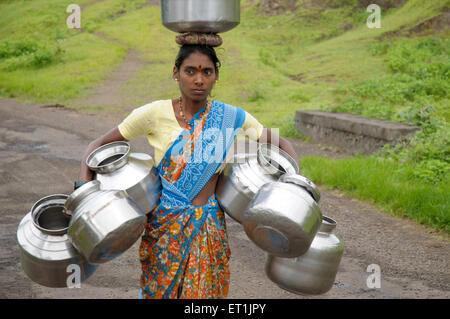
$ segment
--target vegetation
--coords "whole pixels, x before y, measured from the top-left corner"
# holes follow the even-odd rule
[[[347,112],[420,126],[422,130],[410,141],[394,146],[388,146],[373,156],[337,160],[308,156],[301,160],[302,171],[315,182],[348,191],[353,196],[370,201],[395,214],[404,215],[440,230],[449,231],[449,116],[449,46],[448,27],[427,28],[427,22],[437,18],[450,7],[448,1],[418,0],[381,0],[377,2],[382,8],[382,28],[370,30],[366,25],[368,0],[285,0],[291,4],[281,11],[270,12],[256,0],[241,0],[241,22],[238,27],[222,35],[225,44],[217,50],[222,63],[218,88],[213,93],[214,98],[245,108],[266,126],[279,128],[282,136],[299,137],[293,125],[295,109],[321,109],[336,112]],[[122,89],[130,104],[138,106],[148,103],[141,97],[151,95],[153,100],[174,97],[178,92],[171,76],[177,49],[174,33],[161,26],[160,7],[148,5],[147,0],[76,1],[81,6],[91,3],[81,11],[82,30],[69,29],[66,25],[68,0],[9,0],[0,2],[0,96],[45,103],[59,103],[73,108],[71,101],[86,96],[89,89],[99,84],[125,58],[128,49],[135,49],[146,64]]]
[[[358,157],[340,160],[332,160],[312,157],[303,159],[302,163],[307,173],[312,179],[349,192],[356,197],[374,202],[386,210],[398,215],[406,216],[446,232],[450,232],[450,152],[449,97],[450,43],[448,38],[427,37],[414,39],[388,39],[376,43],[368,48],[373,56],[381,56],[389,71],[383,76],[365,80],[334,92],[340,102],[334,107],[326,108],[330,111],[353,113],[420,126],[421,130],[410,141],[401,143],[395,146],[386,145],[382,151],[369,157]]]

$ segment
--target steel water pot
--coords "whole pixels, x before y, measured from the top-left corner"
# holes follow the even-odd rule
[[[99,181],[101,189],[108,190],[125,190],[145,213],[151,212],[159,203],[159,199],[161,192],[161,182],[153,159],[150,155],[143,153],[132,153],[129,142],[117,141],[102,146],[90,153],[86,160],[87,167],[95,173],[95,179]]]
[[[64,194],[56,194],[42,198],[34,204],[30,212],[26,214],[19,224],[17,232],[17,238],[20,249],[21,261],[22,268],[27,276],[33,281],[41,285],[55,288],[64,287],[68,287],[72,282],[69,277],[74,270],[79,277],[80,282],[84,281],[94,273],[98,266],[89,263],[72,245],[67,234],[70,217],[63,214],[65,201],[69,196]]]
[[[238,25],[240,21],[240,0],[177,0],[161,0],[161,13],[163,25],[170,30],[181,33],[193,31],[195,32],[216,33],[228,31],[232,29]]]
[[[250,203],[245,213],[244,211],[242,224],[247,235],[258,247],[271,254],[281,257],[296,257],[305,253],[310,246],[321,224],[322,218],[322,213],[316,201],[320,198],[319,192],[316,186],[305,177],[295,174],[285,174],[276,182],[271,182],[263,185]]]
[[[76,248],[90,263],[98,264],[109,261],[117,257],[128,249],[138,240],[146,225],[147,217],[132,198],[125,191],[117,190],[100,190],[100,181],[94,180],[85,184],[76,190],[70,195],[64,205],[72,215],[68,231],[68,235],[72,243]]]
[[[279,148],[270,144],[262,143],[258,145],[256,153],[241,153],[234,155],[233,159],[225,166],[223,171],[220,175],[216,187],[216,197],[222,209],[232,218],[242,224],[243,220],[243,215],[249,204],[259,190],[264,184],[278,180],[284,173],[298,174],[299,168],[295,160],[285,152]]]
[[[344,249],[342,242],[333,232],[337,222],[330,218],[324,215],[321,226],[308,251],[304,254],[295,258],[284,258],[278,257],[268,254],[265,266],[265,272],[269,279],[283,289],[297,294],[314,295],[325,293],[331,289],[338,271],[339,266]]]

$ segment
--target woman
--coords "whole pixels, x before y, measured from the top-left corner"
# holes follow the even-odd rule
[[[159,204],[150,214],[139,249],[139,254],[142,270],[140,281],[141,290],[140,297],[151,298],[223,298],[227,296],[229,284],[229,266],[230,250],[228,244],[224,214],[221,210],[215,197],[215,187],[227,153],[239,132],[252,129],[257,133],[250,137],[260,142],[270,142],[279,138],[279,147],[296,159],[297,155],[288,141],[273,134],[249,114],[242,109],[213,100],[207,99],[218,80],[220,63],[213,48],[214,42],[209,39],[208,45],[200,44],[191,38],[184,38],[173,69],[173,78],[179,86],[181,97],[176,99],[156,101],[136,109],[117,127],[90,143],[82,162],[80,177],[82,181],[92,180],[92,173],[85,163],[87,156],[95,149],[104,144],[116,141],[131,140],[143,134],[147,136],[149,143],[155,148],[155,157],[163,186]]]

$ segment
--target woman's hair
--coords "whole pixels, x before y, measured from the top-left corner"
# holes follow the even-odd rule
[[[193,44],[185,44],[181,46],[175,62],[175,65],[178,71],[180,70],[180,67],[184,60],[189,57],[192,53],[197,52],[201,53],[209,57],[214,65],[217,74],[221,64],[219,60],[213,47],[205,45]]]

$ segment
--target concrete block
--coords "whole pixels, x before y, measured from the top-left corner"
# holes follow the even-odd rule
[[[295,117],[295,126],[300,133],[311,138],[314,142],[332,145],[352,150],[355,154],[356,152],[371,153],[377,151],[379,148],[388,143],[393,145],[414,135],[421,128],[391,121],[387,121],[346,113],[336,113],[314,110],[315,111],[297,110]]]

